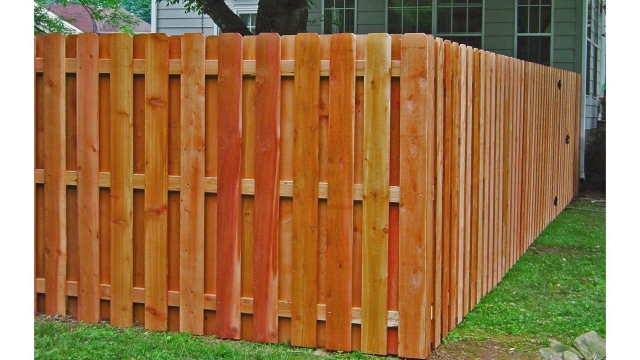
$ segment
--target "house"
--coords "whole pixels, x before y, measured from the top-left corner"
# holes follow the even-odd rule
[[[392,0],[315,0],[315,6],[310,7],[308,31],[323,34],[339,32],[350,32],[361,34],[377,32],[398,33],[423,32],[478,48],[582,74],[582,92],[584,96],[581,127],[581,154],[584,154],[585,132],[596,127],[599,116],[599,98],[604,96],[606,40],[605,36],[606,4],[604,0]],[[208,16],[185,12],[182,5],[167,5],[164,0],[157,4],[153,1],[151,18],[152,32],[163,32],[170,35],[188,32],[201,32],[207,35],[218,34],[218,29]],[[225,0],[229,7],[239,15],[251,29],[255,24],[258,0]],[[584,163],[582,159],[580,177],[584,179]]]
[[[104,20],[98,20],[94,21],[90,14],[82,5],[74,4],[70,4],[68,5],[43,5],[48,11],[59,17],[64,19],[82,32],[109,33],[119,32],[121,30]],[[151,32],[151,25],[148,23],[136,17],[139,22],[133,29],[134,33],[147,33]],[[127,14],[131,14],[122,9]]]
[[[52,21],[57,22],[68,32],[72,34],[77,34],[82,33],[82,31],[67,21],[50,11],[43,7],[38,3],[34,2],[35,11],[36,15],[41,12],[44,16],[48,17]],[[34,33],[47,33],[54,32],[59,30],[55,28],[51,28],[50,24],[44,22],[34,21]]]

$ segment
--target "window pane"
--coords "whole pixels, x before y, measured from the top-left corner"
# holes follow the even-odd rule
[[[418,0],[418,6],[432,6],[432,0]]]
[[[467,0],[454,0],[454,2],[453,0],[454,4],[465,4],[465,5],[467,4]]]
[[[406,6],[417,6],[417,0],[403,0],[403,5]]]
[[[324,34],[332,34],[333,32],[333,28],[332,30],[333,24],[333,10],[329,9],[326,9],[324,13]]]
[[[440,33],[450,33],[451,31],[451,9],[449,8],[438,8],[437,19],[437,32]]]
[[[335,6],[333,7],[338,8],[344,8],[344,0],[335,0]]]
[[[551,0],[542,0],[541,3],[543,5],[551,5]]]
[[[592,84],[592,92],[593,96],[598,96],[597,81],[597,74],[598,54],[598,48],[594,46],[594,59],[593,74],[591,78]]]
[[[404,10],[403,13],[403,33],[413,33],[417,32],[417,23],[416,25],[417,15],[416,10]]]
[[[517,42],[518,43],[517,56],[520,59],[546,65],[550,65],[550,36],[519,36]]]
[[[395,34],[402,34],[402,10],[396,9],[388,9],[388,33]]]
[[[402,5],[402,0],[389,0],[389,7],[401,7]]]
[[[469,18],[468,21],[468,28],[467,32],[482,32],[482,7],[470,7],[468,13]]]
[[[546,33],[551,33],[551,7],[549,6],[542,6],[540,10],[541,10],[541,32]]]
[[[467,31],[466,27],[467,23],[467,9],[463,7],[457,7],[453,9],[453,21],[452,32],[458,32],[463,33]]]
[[[528,5],[528,0],[518,0],[518,5]]]
[[[518,7],[518,11],[517,32],[519,33],[524,33],[528,32],[528,7],[526,6],[520,6],[522,7]]]
[[[346,9],[348,10],[344,10],[344,17],[343,26],[341,29],[342,32],[352,33],[355,32],[354,29],[354,15],[355,11],[352,9]]]
[[[591,50],[592,46],[590,42],[587,42],[586,71],[585,70],[586,76],[586,95],[590,95],[591,93],[591,85],[590,87],[591,79]]]
[[[355,1],[353,0],[346,0],[345,3],[345,7],[348,8],[355,8]]]
[[[532,33],[538,33],[540,32],[539,19],[539,7],[530,7],[529,10],[529,32]]]
[[[422,9],[418,10],[418,32],[420,32],[430,34],[432,33],[432,12],[431,8],[427,8],[429,9]]]
[[[451,4],[452,0],[441,0],[437,2],[440,4]]]

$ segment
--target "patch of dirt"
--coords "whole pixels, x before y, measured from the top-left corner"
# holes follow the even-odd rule
[[[498,360],[509,360],[513,359],[536,360],[540,360],[538,349],[544,346],[542,343],[537,341],[532,341],[531,344],[527,344],[526,347],[510,344],[510,341],[503,339],[488,339],[483,341],[475,340],[460,340],[452,343],[442,344],[430,355],[429,360],[483,360],[487,359]]]

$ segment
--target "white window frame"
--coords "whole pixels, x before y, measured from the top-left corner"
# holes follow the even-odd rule
[[[515,5],[514,20],[515,18],[514,25],[514,58],[518,58],[518,36],[545,36],[550,37],[550,57],[548,66],[553,67],[554,61],[554,43],[555,21],[554,0],[551,0],[551,12],[550,33],[544,33],[541,32],[537,33],[522,33],[518,32],[518,12],[519,8],[518,0],[514,0]],[[525,5],[528,6],[533,6],[531,5]]]

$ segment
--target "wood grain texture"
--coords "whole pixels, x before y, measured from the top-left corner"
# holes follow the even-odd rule
[[[152,330],[163,331],[167,329],[168,323],[168,302],[167,297],[168,285],[167,281],[168,271],[168,240],[167,236],[168,216],[168,105],[169,100],[168,93],[169,85],[168,62],[169,47],[167,35],[155,34],[146,37],[145,52],[147,68],[145,78],[145,198],[144,209],[145,265],[145,328]]]
[[[65,38],[58,34],[45,35],[44,42],[44,68],[43,72],[44,92],[44,184],[44,227],[46,287],[46,314],[51,315],[59,314],[66,315],[67,239],[67,216],[65,175],[66,171],[65,93],[66,83],[64,70],[65,44]]]
[[[240,184],[241,174],[242,130],[242,67],[240,66],[242,57],[242,37],[237,34],[222,34],[219,39],[219,59],[220,69],[218,77],[218,164],[218,208],[226,211],[218,211],[218,255],[217,259],[218,263],[216,287],[217,303],[216,324],[216,335],[225,338],[239,339],[241,334],[240,296],[241,288],[241,240],[240,236],[241,206],[241,189]]]
[[[441,157],[442,159],[440,191],[439,197],[442,204],[442,213],[441,217],[442,235],[441,239],[442,247],[441,302],[441,324],[442,332],[441,337],[445,338],[449,332],[450,288],[450,276],[452,268],[451,263],[452,227],[452,196],[451,192],[452,174],[452,156],[451,152],[452,144],[453,118],[453,76],[452,45],[449,40],[444,40],[443,45],[444,59],[443,64],[443,78],[444,80],[442,89],[444,105],[443,109],[442,128],[442,148]]]
[[[293,198],[281,198],[280,203],[279,251],[279,273],[278,296],[280,301],[292,301],[293,295],[292,287],[293,265]],[[281,133],[280,152],[281,156],[279,174],[281,181],[293,181],[294,132],[294,118],[295,111],[294,99],[295,89],[293,76],[281,79],[281,124],[280,129]],[[281,36],[281,59],[295,59],[295,36],[291,35]],[[279,332],[279,342],[291,341],[291,318],[279,318],[278,322]]]
[[[353,200],[354,164],[354,138],[355,100],[355,36],[351,34],[339,34],[331,37],[331,61],[329,99],[328,158],[328,192],[327,209],[329,226],[327,230],[327,271],[326,275],[327,295],[326,348],[334,350],[351,351],[351,324],[349,315],[352,304]]]
[[[318,216],[318,180],[319,164],[318,158],[319,136],[319,82],[320,38],[315,34],[298,34],[295,39],[296,44],[295,51],[296,66],[294,80],[295,93],[294,98],[295,111],[294,116],[294,142],[293,175],[294,186],[293,191],[293,241],[292,332],[291,345],[313,347],[316,343],[317,283]]]
[[[253,258],[253,294],[254,299],[253,320],[253,341],[278,343],[278,250],[279,226],[280,216],[279,212],[280,204],[279,192],[280,188],[280,130],[281,82],[280,69],[281,49],[280,36],[276,34],[262,34],[257,37],[256,51],[255,128],[255,205],[254,220],[255,230]]]
[[[436,102],[435,106],[436,112],[436,131],[434,140],[436,144],[435,161],[435,174],[436,178],[435,189],[435,249],[434,314],[434,341],[433,346],[435,349],[439,345],[442,338],[443,288],[443,270],[444,264],[443,260],[444,232],[443,222],[444,214],[444,197],[443,193],[444,189],[444,165],[445,113],[444,74],[444,64],[445,60],[444,43],[442,39],[436,38],[435,44],[436,50],[434,55],[436,59]]]
[[[78,249],[80,274],[79,279],[78,310],[78,320],[93,323],[98,323],[100,319],[100,304],[99,287],[100,283],[99,194],[99,116],[99,76],[98,72],[99,44],[98,36],[94,34],[80,34],[77,40],[78,51],[77,88],[78,96],[77,103],[77,122],[78,144],[77,148],[78,192]]]
[[[387,279],[389,208],[389,134],[391,42],[390,36],[386,34],[369,34],[366,39],[365,56],[365,101],[363,195],[363,245],[362,256],[363,260],[362,323],[362,351],[374,354],[387,354],[387,332],[385,315],[387,311]]]
[[[109,34],[111,42],[111,76],[110,80],[111,100],[110,108],[111,130],[111,264],[119,264],[111,267],[111,285],[112,289],[111,308],[111,324],[117,326],[131,326],[133,322],[132,314],[133,308],[132,294],[133,284],[133,186],[132,182],[133,172],[133,78],[132,68],[133,41],[131,36],[127,34]]]
[[[185,34],[182,38],[181,50],[182,54],[181,99],[181,145],[180,240],[180,330],[199,335],[203,334],[204,258],[204,145],[205,118],[204,107],[204,56],[205,46],[204,37],[200,34]]]
[[[400,125],[400,182],[399,235],[402,240],[399,245],[399,256],[402,260],[399,267],[399,300],[398,355],[402,357],[425,358],[430,354],[430,345],[427,341],[427,329],[430,324],[430,307],[427,301],[427,205],[428,201],[427,178],[427,128],[433,125],[434,115],[429,102],[429,84],[434,83],[433,74],[427,71],[427,36],[423,34],[408,34],[403,37],[402,50],[400,109],[400,117],[404,120]]]

